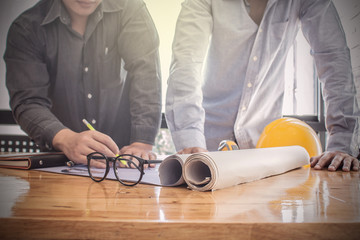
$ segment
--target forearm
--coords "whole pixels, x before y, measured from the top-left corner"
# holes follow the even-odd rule
[[[326,151],[342,151],[356,157],[359,152],[359,145],[358,141],[359,137],[359,130],[360,114],[356,96],[356,92],[352,74],[350,58],[350,53],[347,47],[344,47],[344,49],[331,52],[321,53],[315,53],[314,56],[318,72],[319,79],[322,82],[324,102],[325,100],[326,125],[329,135]]]
[[[316,66],[319,79],[322,83],[323,96],[325,101],[326,125],[329,135],[327,151],[342,151],[357,157],[359,149],[359,128],[360,114],[357,102],[350,57],[350,52],[347,45],[343,29],[336,10],[332,2],[323,0],[315,1],[309,1],[305,0],[301,18],[304,35],[308,40],[311,46]]]
[[[177,150],[181,150],[185,148],[196,147],[206,148],[204,133],[204,123],[205,113],[202,104],[202,92],[201,87],[203,79],[202,76],[202,69],[204,60],[207,50],[213,22],[212,21],[210,1],[190,1],[184,2],[177,23],[173,45],[173,57],[168,84],[166,104],[166,116],[169,128],[171,131],[174,143]]]
[[[159,38],[154,24],[144,4],[140,1],[129,2],[129,7],[126,12],[126,25],[123,26],[123,32],[130,32],[132,33],[120,35],[118,43],[121,55],[125,63],[124,67],[127,72],[127,77],[126,81],[130,83],[129,101],[130,105],[131,127],[131,143],[138,142],[153,145],[160,125],[161,117],[161,75],[159,53]]]
[[[18,106],[14,111],[14,116],[17,122],[20,126],[35,142],[41,149],[45,151],[54,150],[52,146],[52,141],[55,135],[61,130],[66,127],[51,113],[49,109],[37,104],[24,104]]]

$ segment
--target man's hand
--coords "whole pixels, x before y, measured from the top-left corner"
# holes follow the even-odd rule
[[[63,152],[68,158],[76,163],[87,164],[87,160],[86,156],[90,153],[95,152],[99,152],[107,156],[111,157],[115,157],[119,151],[118,147],[111,137],[95,130],[90,130],[79,133],[77,133],[69,129],[63,129],[56,134],[53,140],[53,146],[58,150]]]
[[[327,151],[329,152],[325,152],[318,156],[314,157],[313,156],[310,160],[311,167],[312,167],[316,170],[320,170],[326,168],[326,166],[329,171],[336,171],[337,169],[342,167],[342,171],[348,172],[349,170],[358,171],[359,169],[359,161],[357,158],[353,157],[346,153],[338,151]]]
[[[189,148],[186,148],[179,151],[178,154],[190,154],[203,152],[207,152],[209,151],[205,149],[200,147],[193,147]]]
[[[120,154],[129,154],[134,155],[143,159],[148,160],[156,160],[156,154],[152,152],[152,145],[138,142],[135,142],[131,144],[120,149]],[[150,164],[150,167],[155,167],[155,164]],[[144,164],[144,168],[146,168],[149,166],[145,165]]]

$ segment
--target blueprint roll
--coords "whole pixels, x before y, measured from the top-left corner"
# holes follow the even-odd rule
[[[183,165],[188,156],[190,156],[189,154],[185,154],[181,155],[175,154],[176,155],[171,155],[165,158],[161,164],[159,168],[159,176],[160,182],[162,186],[176,186],[180,185],[185,184],[185,182],[182,174],[183,170]]]
[[[192,154],[186,160],[183,167],[183,177],[189,188],[199,191],[205,191],[221,189],[244,183],[262,179],[267,177],[284,173],[289,171],[309,164],[310,157],[305,148],[298,146],[290,146],[288,147],[262,148],[228,151],[209,152]]]

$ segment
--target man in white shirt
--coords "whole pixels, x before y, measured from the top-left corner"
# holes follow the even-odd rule
[[[323,92],[326,105],[326,125],[329,132],[329,137],[326,152],[319,156],[311,159],[312,165],[315,169],[328,168],[331,172],[341,167],[344,171],[359,170],[359,161],[355,158],[359,153],[359,111],[351,68],[350,55],[340,21],[333,3],[329,0],[185,0],[178,19],[173,46],[173,57],[168,84],[166,115],[176,149],[181,153],[192,153],[216,149],[220,141],[224,139],[236,140],[241,149],[254,148],[264,127],[272,121],[282,116],[282,109],[284,89],[284,70],[287,53],[298,33],[300,22],[305,37],[310,43],[319,78],[324,87]]]

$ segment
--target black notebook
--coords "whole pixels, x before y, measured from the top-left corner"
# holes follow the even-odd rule
[[[13,154],[15,153],[5,154],[0,154],[0,167],[7,168],[27,169],[42,168],[60,166],[65,166],[68,161],[69,161],[65,154],[61,152],[42,152],[38,153],[21,153]]]

